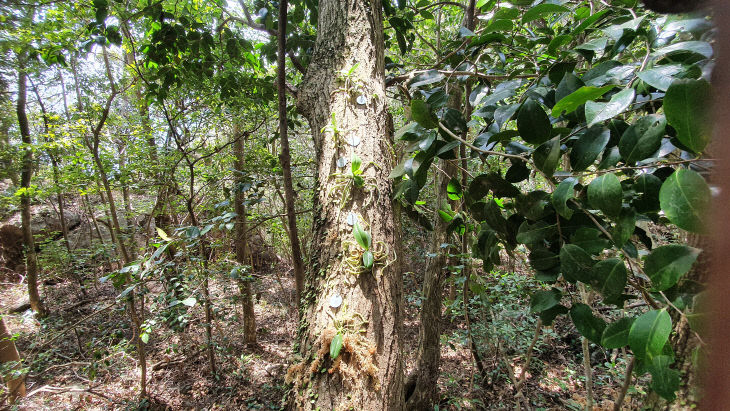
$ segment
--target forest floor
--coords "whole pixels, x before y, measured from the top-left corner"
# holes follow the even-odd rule
[[[28,311],[4,316],[5,322],[13,334],[22,357],[30,364],[27,382],[28,396],[16,405],[21,410],[66,409],[92,410],[121,409],[278,409],[287,390],[283,380],[296,328],[295,314],[292,305],[293,279],[279,271],[261,275],[255,284],[258,347],[243,346],[240,304],[236,301],[238,290],[233,282],[221,280],[211,283],[216,319],[214,327],[218,373],[212,377],[204,348],[203,310],[199,303],[181,315],[189,321],[181,333],[161,323],[154,326],[147,347],[149,403],[140,403],[135,399],[139,391],[139,371],[128,319],[122,304],[114,304],[118,292],[108,282],[89,285],[84,296],[75,281],[47,282],[43,289],[51,315],[40,323]],[[484,378],[474,365],[458,298],[447,310],[442,337],[442,361],[439,388],[441,395],[440,409],[514,409],[516,396],[511,378],[519,379],[526,349],[534,335],[534,317],[529,323],[529,298],[517,298],[513,293],[535,285],[527,275],[518,271],[514,275],[487,275],[483,286],[495,289],[498,299],[489,303],[493,322],[480,320],[479,312],[472,311],[473,333],[484,367]],[[538,341],[522,393],[533,409],[581,409],[586,401],[580,339],[564,318],[543,331]],[[621,353],[593,352],[595,410],[611,410],[623,379],[624,365]],[[418,336],[419,283],[414,273],[405,273],[407,310],[404,326],[407,369],[412,369]],[[5,313],[25,300],[26,288],[19,278],[11,276],[0,283],[0,312]],[[632,386],[623,409],[637,409],[641,393],[635,393]],[[148,309],[156,307],[156,302],[148,300]]]

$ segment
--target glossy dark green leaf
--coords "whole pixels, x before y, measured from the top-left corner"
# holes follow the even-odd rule
[[[607,128],[597,125],[590,128],[583,133],[573,145],[570,155],[570,163],[573,171],[582,171],[592,165],[606,146],[610,138],[610,132]]]
[[[688,231],[701,233],[706,231],[711,196],[709,187],[703,178],[697,172],[686,169],[678,169],[664,181],[660,190],[659,197],[661,208],[669,220],[680,228]]]
[[[560,262],[559,256],[551,251],[544,247],[536,247],[529,255],[528,260],[531,267],[538,271],[546,271],[558,266]]]
[[[657,59],[662,57],[669,56],[676,54],[690,52],[701,56],[707,58],[711,57],[713,53],[713,48],[709,43],[702,41],[686,41],[684,42],[675,43],[657,50],[651,54],[651,57]]]
[[[646,365],[652,377],[650,388],[655,392],[668,401],[673,401],[676,397],[676,392],[679,388],[680,384],[680,373],[676,370],[670,368],[670,365],[674,362],[671,356],[665,355],[658,355],[651,358],[651,362]]]
[[[518,189],[496,173],[491,173],[489,174],[482,174],[474,178],[469,185],[468,192],[470,197],[473,201],[477,201],[484,197],[490,190],[495,197],[515,197],[521,193]]]
[[[666,310],[652,310],[638,317],[630,328],[629,337],[629,345],[637,359],[651,358],[653,356],[661,354],[663,348],[668,339],[672,329],[672,322],[670,317]]]
[[[592,269],[595,262],[587,252],[579,246],[572,244],[565,244],[560,251],[560,261],[561,271],[566,280],[571,282],[580,281],[589,285],[593,276]]]
[[[530,224],[526,221],[520,225],[516,238],[519,243],[528,244],[538,244],[545,240],[545,239],[553,237],[557,232],[557,225],[549,225],[542,221],[536,222],[538,223]]]
[[[618,349],[627,346],[629,342],[628,338],[630,329],[635,319],[631,317],[624,317],[610,324],[608,324],[603,333],[601,339],[601,345],[607,349]]]
[[[600,176],[593,180],[589,185],[587,190],[588,200],[591,206],[602,211],[608,216],[617,216],[621,210],[623,193],[620,181],[616,175],[612,173],[608,173]]]
[[[559,100],[552,109],[552,113],[553,117],[559,117],[563,112],[570,113],[574,111],[579,107],[589,101],[597,99],[601,97],[610,90],[617,86],[610,85],[609,86],[597,87],[584,86],[572,93]]]
[[[523,161],[515,161],[510,167],[505,174],[505,180],[511,183],[517,183],[526,180],[530,175],[530,170]]]
[[[710,85],[706,80],[676,80],[667,90],[663,103],[667,123],[677,131],[677,137],[682,144],[697,153],[702,152],[710,141],[712,120],[711,121],[709,106],[711,98]]]
[[[425,101],[417,99],[411,100],[411,116],[418,124],[427,129],[431,129],[436,128],[438,124],[437,120],[431,111],[430,107]]]
[[[636,211],[632,208],[622,208],[618,216],[615,220],[615,226],[611,234],[615,245],[620,248],[629,240],[634,231],[636,222]]]
[[[561,305],[557,305],[549,309],[542,311],[539,315],[542,322],[544,326],[551,326],[555,318],[559,315],[567,313],[568,311],[567,307]]]
[[[574,198],[575,192],[574,188],[577,183],[576,179],[571,177],[564,180],[558,185],[552,194],[552,204],[556,211],[563,217],[567,219],[571,218],[573,214],[573,210],[568,207],[567,203],[570,199]]]
[[[585,115],[589,126],[599,123],[614,117],[623,112],[631,105],[635,96],[635,92],[633,88],[627,88],[613,95],[609,102],[601,102],[587,101],[585,107]]]
[[[593,315],[591,308],[585,304],[580,303],[574,304],[570,311],[570,316],[577,330],[587,339],[597,344],[600,344],[602,335],[606,326],[605,321]]]
[[[591,284],[604,298],[609,300],[622,294],[626,285],[627,279],[627,271],[623,261],[617,258],[610,258],[608,259],[599,261],[593,268],[593,280]]]
[[[523,140],[531,144],[540,144],[546,141],[550,138],[552,126],[547,115],[539,103],[530,98],[528,98],[519,110],[517,116],[517,128]]]
[[[561,150],[560,149],[560,141],[559,137],[555,137],[536,148],[532,155],[535,166],[546,175],[550,178],[554,173],[560,159]]]
[[[595,228],[591,227],[581,227],[571,236],[570,243],[577,245],[590,254],[597,255],[607,248],[609,248],[611,244],[609,240],[603,237],[601,232]]]
[[[664,116],[658,115],[649,115],[640,118],[625,131],[621,137],[618,145],[620,154],[629,165],[645,159],[652,155],[660,148],[662,139],[664,135],[666,124]]]
[[[639,196],[631,203],[639,213],[660,211],[659,194],[662,183],[660,179],[652,174],[645,173],[638,176],[634,184],[634,189]]]
[[[670,64],[668,65],[662,65],[637,73],[637,76],[642,80],[651,86],[661,91],[666,91],[675,79],[675,75],[685,72],[685,67],[677,64]]]
[[[535,292],[531,297],[530,302],[530,313],[538,313],[544,311],[553,307],[559,304],[562,297],[561,291],[555,288],[548,290],[543,290]]]
[[[644,272],[651,279],[654,290],[661,291],[667,290],[676,284],[691,268],[700,253],[698,249],[684,245],[678,244],[671,244],[655,248],[647,257],[644,267]]]

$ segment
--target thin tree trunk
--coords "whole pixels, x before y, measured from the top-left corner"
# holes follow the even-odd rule
[[[386,130],[387,115],[384,81],[384,47],[381,2],[374,0],[351,2],[320,0],[317,39],[311,62],[299,92],[298,108],[309,119],[316,155],[316,178],[313,249],[301,305],[302,313],[298,341],[299,361],[288,369],[286,380],[292,384],[289,406],[298,409],[329,409],[398,410],[404,407],[401,327],[402,321],[402,282],[399,257],[395,255],[398,236],[391,198],[392,185],[388,175],[393,166],[392,137]],[[356,240],[348,220],[357,224],[371,236],[369,251],[373,253],[373,268],[364,268],[362,258],[366,250]],[[355,155],[362,160],[363,185],[359,188],[348,174],[348,168],[337,168],[337,159],[352,160]],[[337,351],[338,341],[342,341],[341,350]],[[364,234],[360,241],[368,245]],[[346,73],[348,79],[344,81],[341,73]]]
[[[244,203],[246,197],[245,193],[241,191],[241,186],[244,182],[242,172],[244,168],[245,156],[244,137],[239,135],[237,127],[234,130],[234,139],[235,137],[234,150],[236,159],[237,181],[237,186],[235,192],[236,232],[236,254],[237,260],[242,266],[249,265],[253,271],[253,265],[250,258],[251,255],[248,240],[248,233],[247,214],[246,207]],[[244,342],[248,345],[256,345],[257,341],[253,294],[251,288],[251,281],[247,279],[238,279],[238,285],[240,290],[243,313],[244,335]]]
[[[21,187],[24,191],[20,201],[21,205],[21,212],[22,230],[26,261],[26,277],[28,284],[28,291],[31,308],[41,317],[45,317],[47,313],[39,294],[38,285],[38,264],[31,224],[31,197],[30,193],[33,164],[30,130],[26,112],[27,88],[27,74],[25,70],[25,56],[19,56],[17,115],[22,142],[25,145],[21,173]]]
[[[13,339],[4,322],[2,316],[0,316],[0,364],[4,364],[10,362],[14,362],[17,364],[12,368],[19,368],[21,360]],[[19,377],[6,379],[9,403],[13,404],[16,398],[25,396],[26,392],[25,381],[24,375]]]
[[[440,368],[440,340],[442,316],[443,282],[447,275],[445,268],[448,264],[447,257],[448,251],[442,248],[440,244],[449,243],[446,230],[449,224],[441,218],[438,211],[447,201],[446,192],[450,179],[457,176],[458,172],[456,165],[450,160],[439,160],[439,168],[434,175],[434,188],[436,199],[433,218],[434,222],[434,229],[431,235],[431,253],[436,255],[427,261],[422,289],[423,301],[420,313],[419,338],[419,344],[414,371],[409,376],[406,385],[406,407],[412,410],[433,409],[433,405],[437,403],[438,397],[437,384]],[[462,91],[456,86],[449,89],[449,96],[448,107],[455,109],[461,108]]]
[[[295,306],[299,307],[304,285],[304,264],[302,258],[300,241],[296,222],[295,201],[291,170],[291,160],[288,135],[286,89],[286,53],[285,49],[286,37],[287,11],[288,0],[280,0],[279,3],[277,81],[278,91],[278,104],[279,126],[281,141],[281,152],[279,156],[283,173],[285,201],[289,236],[292,252],[292,262],[294,270],[296,290],[296,302]]]

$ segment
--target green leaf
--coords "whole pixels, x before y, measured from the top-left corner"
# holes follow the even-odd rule
[[[612,173],[608,173],[600,176],[593,180],[589,185],[587,190],[588,200],[591,206],[602,211],[608,216],[616,216],[620,213],[622,205],[622,197],[623,193],[620,181],[616,175]]]
[[[667,90],[675,79],[675,75],[685,72],[685,67],[678,64],[671,64],[669,65],[657,66],[653,68],[637,73],[637,76],[643,81],[653,87],[661,91],[667,91]]]
[[[449,182],[447,186],[447,195],[449,199],[453,201],[457,201],[461,199],[463,195],[463,191],[460,182],[454,176]]]
[[[530,313],[538,313],[544,311],[553,307],[559,304],[562,297],[561,291],[556,288],[552,288],[551,290],[544,290],[535,292],[531,297],[530,304]]]
[[[634,231],[636,222],[636,211],[632,208],[622,208],[618,216],[615,221],[616,225],[612,233],[612,238],[616,247],[621,248],[629,240]]]
[[[589,101],[585,103],[585,115],[589,126],[602,122],[618,115],[626,110],[632,102],[635,96],[635,92],[633,88],[627,88],[613,95],[609,102],[604,103],[600,102]]]
[[[610,246],[609,240],[603,237],[600,231],[591,227],[579,227],[570,239],[570,243],[580,247],[590,254],[597,255]]]
[[[647,115],[638,120],[625,131],[622,135],[618,145],[620,154],[625,160],[627,164],[632,164],[645,159],[654,154],[660,148],[662,139],[666,126],[666,122],[664,116],[658,115]]]
[[[638,317],[630,328],[629,337],[629,345],[637,359],[648,359],[653,356],[661,354],[663,348],[671,332],[672,326],[672,322],[670,316],[665,309],[660,310],[652,310]]]
[[[574,92],[560,99],[555,105],[552,110],[552,117],[559,117],[563,112],[570,113],[574,111],[579,107],[589,101],[597,99],[601,97],[610,90],[616,87],[614,84],[601,87],[583,86]]]
[[[368,269],[372,268],[374,261],[374,257],[371,251],[367,249],[363,254],[362,258],[363,266]]]
[[[365,250],[369,250],[371,245],[371,236],[369,232],[363,230],[360,226],[358,221],[356,221],[353,227],[353,235],[360,246]]]
[[[560,140],[558,136],[542,144],[536,148],[532,155],[535,166],[550,178],[553,175],[560,159]]]
[[[652,53],[651,57],[655,59],[662,57],[685,52],[689,52],[697,54],[707,58],[711,57],[713,53],[713,48],[709,43],[702,41],[685,41],[666,46]]]
[[[530,98],[528,98],[520,109],[517,115],[517,128],[523,140],[531,144],[540,144],[546,141],[550,138],[552,127],[549,118],[539,103]]]
[[[570,282],[580,281],[586,284],[590,284],[593,277],[592,270],[595,262],[587,252],[579,246],[572,244],[565,244],[560,251],[560,261],[561,271],[566,280]]]
[[[660,205],[666,216],[671,222],[684,230],[701,233],[706,231],[708,214],[711,198],[709,187],[703,178],[697,172],[686,169],[678,169],[669,177],[663,183],[659,193]]]
[[[332,360],[336,359],[339,355],[343,346],[343,338],[342,334],[338,333],[337,333],[333,338],[330,345],[330,349],[329,353]]]
[[[593,266],[593,277],[592,286],[603,295],[605,300],[609,300],[622,294],[626,285],[627,279],[627,271],[623,261],[617,258],[612,258],[600,261]]]
[[[558,266],[560,262],[558,255],[550,251],[544,247],[538,247],[533,250],[529,255],[528,259],[531,267],[538,271],[545,271],[549,270]]]
[[[702,152],[710,141],[712,121],[710,115],[709,104],[711,100],[710,85],[705,79],[695,80],[676,80],[667,90],[663,103],[667,123],[677,131],[677,137],[680,142],[696,153]]]
[[[597,125],[590,128],[583,133],[573,145],[570,155],[570,163],[573,171],[580,171],[584,170],[594,163],[598,156],[604,149],[609,141],[610,137],[610,132],[607,128]]]
[[[567,202],[570,199],[574,198],[575,192],[574,188],[577,183],[576,179],[571,177],[564,180],[560,183],[558,185],[552,194],[552,202],[553,206],[560,215],[569,220],[573,214],[573,210],[568,207]]]
[[[415,99],[411,101],[411,116],[418,124],[427,129],[432,129],[438,127],[438,121],[430,110],[430,106],[424,101],[419,99]]]
[[[186,299],[181,301],[182,304],[186,306],[191,307],[195,305],[197,301],[196,298],[191,296],[191,297],[186,298]]]
[[[495,197],[516,197],[521,193],[515,186],[508,182],[497,173],[490,173],[488,174],[482,174],[474,178],[469,185],[468,194],[473,201],[477,201],[486,196],[489,191],[491,191]]]
[[[644,273],[651,279],[654,291],[663,291],[668,289],[675,285],[681,277],[689,271],[702,250],[679,244],[670,244],[656,248],[647,256],[644,268]]]
[[[668,401],[673,401],[676,397],[675,392],[679,389],[680,381],[680,373],[676,370],[669,368],[673,361],[672,357],[667,355],[658,355],[653,357],[647,367],[652,377],[650,388],[662,397]]]
[[[356,176],[362,173],[360,169],[361,163],[362,165],[362,160],[355,154],[353,152],[351,160],[351,170],[353,175]]]
[[[543,220],[531,225],[526,221],[520,225],[516,238],[519,243],[528,244],[536,244],[546,239],[551,237],[557,233],[557,225],[547,225]]]
[[[580,303],[574,304],[570,311],[570,316],[579,333],[589,340],[597,344],[601,344],[601,337],[606,327],[605,321],[593,315],[591,308],[585,304]]]
[[[659,194],[662,183],[660,179],[652,174],[645,173],[638,176],[633,186],[635,192],[641,194],[631,203],[639,213],[660,211]]]
[[[522,22],[525,23],[541,18],[547,15],[555,13],[559,13],[570,12],[570,9],[560,5],[554,4],[541,4],[531,8],[523,15]]]
[[[555,318],[559,315],[567,313],[568,311],[567,307],[561,305],[557,305],[549,309],[542,311],[539,315],[542,321],[544,326],[551,326]]]
[[[149,341],[150,336],[149,333],[145,332],[144,332],[140,334],[140,340],[145,344],[147,344]]]
[[[629,341],[629,331],[635,319],[631,317],[624,317],[612,323],[607,326],[604,331],[601,338],[601,345],[607,349],[617,349],[628,345]]]

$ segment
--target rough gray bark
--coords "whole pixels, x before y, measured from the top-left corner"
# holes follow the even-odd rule
[[[238,135],[237,128],[234,132],[235,144],[234,142],[234,149],[236,160],[236,170],[240,172],[237,177],[238,186],[235,190],[236,233],[236,255],[238,263],[242,265],[248,265],[253,269],[250,250],[248,240],[248,235],[247,212],[244,203],[246,195],[240,189],[240,185],[244,182],[240,173],[244,167],[244,138]],[[248,345],[255,345],[257,342],[253,295],[251,288],[251,281],[239,278],[238,283],[240,291],[243,311],[244,335],[244,342]]]
[[[30,200],[31,181],[33,165],[30,130],[26,111],[27,89],[27,75],[24,65],[25,56],[19,56],[18,81],[18,94],[16,110],[22,141],[25,146],[23,157],[21,175],[21,188],[25,190],[21,198],[21,220],[26,262],[26,277],[28,284],[28,291],[31,307],[39,316],[44,317],[47,313],[39,294],[38,285],[38,265],[31,225]]]
[[[392,136],[388,135],[384,79],[383,31],[380,0],[352,1],[320,0],[318,32],[314,53],[299,93],[298,108],[309,120],[316,153],[316,186],[311,263],[301,304],[302,311],[298,342],[298,357],[287,373],[287,381],[293,385],[288,405],[297,409],[346,409],[383,410],[402,409],[404,405],[401,327],[402,319],[402,280],[396,248],[398,237],[391,198],[392,184],[387,177],[393,165]],[[348,217],[371,234],[374,263],[371,269],[363,268],[362,257],[365,250],[356,242]],[[363,185],[358,188],[348,174],[353,154],[362,159]],[[331,342],[342,337],[342,349],[334,360],[330,355]],[[337,167],[340,157],[348,160],[347,168]]]

